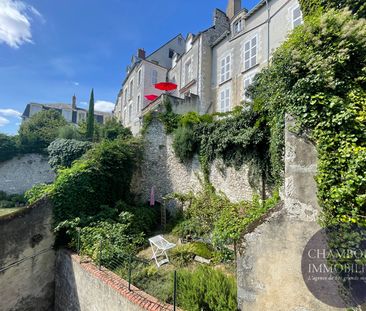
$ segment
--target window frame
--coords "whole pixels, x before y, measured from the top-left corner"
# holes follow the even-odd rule
[[[220,84],[225,82],[231,79],[232,71],[232,56],[230,52],[222,57],[221,58],[219,63],[220,71],[219,78]],[[226,60],[230,59],[229,60],[229,61]],[[224,65],[223,63],[224,60]]]
[[[193,75],[192,60],[190,57],[184,64],[184,85],[186,85],[192,81],[193,79]],[[187,65],[189,65],[188,70],[188,75],[187,72]]]
[[[136,113],[139,114],[140,110],[141,99],[141,95],[139,94],[137,97],[137,98]]]
[[[138,72],[138,86],[142,85],[141,84],[142,70],[141,68]]]
[[[229,112],[231,109],[231,90],[229,86],[226,87],[221,89],[219,93],[220,112],[222,113]]]
[[[157,84],[158,82],[158,71],[156,69],[152,69],[151,76],[151,81],[152,85]],[[156,72],[156,76],[155,74]]]
[[[130,87],[128,88],[130,89],[129,94],[129,99],[131,100],[133,96],[133,92],[134,80],[132,79],[129,84]]]
[[[243,47],[243,61],[244,71],[250,70],[251,68],[255,67],[258,63],[258,51],[259,43],[258,34],[252,35],[249,39],[244,42]],[[249,57],[248,61],[246,58],[246,54],[249,53]],[[252,43],[254,38],[256,42],[254,46]],[[255,54],[253,54],[253,49],[255,46]],[[249,42],[249,49],[246,48],[246,47]],[[249,66],[247,68],[246,63],[249,62]],[[253,59],[255,59],[255,61],[253,64]]]
[[[236,20],[233,25],[234,27],[234,33],[235,35],[239,33],[243,30],[243,19],[241,18],[237,20]],[[240,24],[240,29],[238,29],[238,27]]]
[[[243,100],[246,102],[252,102],[252,99],[246,96],[246,91],[248,88],[253,82],[254,76],[255,78],[256,73],[254,73],[249,75],[243,76]],[[245,82],[248,81],[249,79],[249,83],[247,87],[245,87]]]
[[[291,25],[292,29],[294,29],[298,26],[299,26],[304,23],[303,18],[303,13],[302,13],[300,5],[296,5],[290,8],[291,20]],[[300,16],[296,18],[294,18],[294,11],[298,9],[300,13]],[[295,22],[298,22],[296,21],[300,21],[300,23],[295,25]]]

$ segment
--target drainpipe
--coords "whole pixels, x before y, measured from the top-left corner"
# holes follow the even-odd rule
[[[267,13],[267,66],[269,66],[270,52],[270,11],[269,0],[264,0],[266,1]]]

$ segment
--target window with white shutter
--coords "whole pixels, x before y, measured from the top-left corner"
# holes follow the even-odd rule
[[[258,43],[258,39],[257,35],[252,38],[244,43],[244,70],[247,70],[251,68],[257,64],[257,59]]]
[[[231,55],[227,55],[221,59],[220,66],[221,67],[220,74],[220,83],[221,83],[230,79],[231,75]]]
[[[252,76],[245,77],[244,80],[244,101],[246,102],[250,102],[251,100],[251,98],[250,97],[246,95],[246,93],[250,85],[253,83],[254,75],[250,75]]]
[[[151,80],[153,85],[156,84],[157,84],[158,80],[158,72],[155,70],[152,71],[152,76]]]
[[[220,111],[222,112],[226,112],[230,111],[230,90],[228,87],[220,92]]]
[[[300,7],[301,6],[297,6],[292,9],[292,25],[293,29],[302,24],[303,22],[303,18],[302,13]]]

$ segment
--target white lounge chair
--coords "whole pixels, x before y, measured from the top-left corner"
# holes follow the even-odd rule
[[[152,258],[154,259],[156,263],[158,268],[162,265],[167,263],[169,262],[169,258],[167,254],[168,250],[173,248],[177,245],[176,244],[168,242],[163,236],[159,235],[149,239],[153,254]],[[165,258],[159,261],[158,258],[162,256],[166,257]]]

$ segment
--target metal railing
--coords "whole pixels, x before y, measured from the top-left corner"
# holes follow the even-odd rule
[[[80,257],[81,262],[84,260],[91,261],[101,270],[106,269],[112,272],[124,280],[128,282],[128,291],[133,291],[132,286],[139,288],[138,284],[134,284],[134,272],[140,272],[143,268],[154,265],[154,261],[141,258],[115,247],[110,241],[101,239],[98,244],[97,250],[94,257],[87,254],[84,251],[80,235],[80,231],[78,231],[77,244],[77,252]],[[172,289],[173,306],[173,310],[177,311],[177,273],[174,269]],[[167,302],[161,301],[165,304]],[[144,291],[144,288],[140,289]]]

